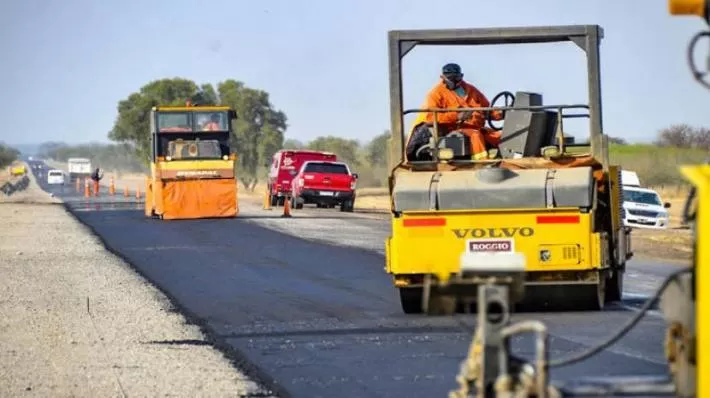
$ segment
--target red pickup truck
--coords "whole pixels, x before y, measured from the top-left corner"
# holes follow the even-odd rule
[[[351,173],[348,165],[342,162],[326,161],[306,161],[295,177],[292,186],[291,206],[295,209],[301,209],[305,203],[315,203],[319,208],[340,206],[340,211],[347,212],[352,212],[354,208],[356,182],[358,177],[357,173]]]
[[[286,197],[292,194],[291,187],[296,175],[305,161],[337,161],[336,155],[330,152],[306,150],[287,149],[283,149],[276,152],[272,157],[272,161],[269,173],[267,188],[270,194],[271,206],[282,206]]]

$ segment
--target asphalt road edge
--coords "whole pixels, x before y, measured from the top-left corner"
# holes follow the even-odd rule
[[[86,223],[66,202],[62,204],[66,211],[94,235],[105,249],[122,260],[136,273],[166,296],[171,305],[184,317],[188,323],[197,326],[211,346],[221,352],[229,361],[235,367],[259,385],[260,389],[264,390],[264,394],[242,396],[242,398],[276,397],[283,398],[292,398],[291,394],[270,375],[248,359],[244,353],[220,339],[218,335],[211,330],[201,318],[183,306],[172,294],[146,275],[118,250],[114,249],[91,225]]]

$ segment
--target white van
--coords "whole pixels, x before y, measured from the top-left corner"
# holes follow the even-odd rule
[[[53,169],[48,172],[47,177],[47,183],[51,185],[64,185],[65,181],[64,174],[61,170]]]
[[[636,172],[628,170],[621,170],[621,184],[626,187],[640,187],[640,181]]]
[[[631,171],[622,171],[621,179],[623,188],[623,217],[624,225],[631,227],[664,229],[668,228],[669,216],[667,209],[671,207],[670,203],[663,203],[657,192],[651,189],[641,187],[639,178],[635,172]]]

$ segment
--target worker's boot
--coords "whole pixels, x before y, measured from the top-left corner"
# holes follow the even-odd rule
[[[489,159],[502,159],[502,156],[498,148],[490,148],[492,149],[488,149],[488,155]]]

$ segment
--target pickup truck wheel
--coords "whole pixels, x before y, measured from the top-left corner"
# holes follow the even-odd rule
[[[418,314],[422,312],[422,299],[423,293],[422,288],[411,288],[403,287],[399,289],[401,305],[403,312],[407,314]]]
[[[343,212],[353,212],[354,208],[354,204],[352,200],[351,199],[343,201],[340,206],[340,211]]]
[[[292,207],[296,209],[303,209],[305,201],[300,197],[294,197],[293,200]]]

